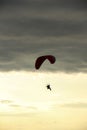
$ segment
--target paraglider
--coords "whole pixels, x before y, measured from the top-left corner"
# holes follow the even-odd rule
[[[41,56],[36,59],[35,66],[36,69],[39,69],[44,61],[47,59],[48,59],[51,64],[54,64],[56,60],[54,56],[50,55],[44,55],[46,56]]]
[[[43,63],[46,59],[52,64],[54,64],[56,60],[56,58],[52,55],[43,55],[45,56],[41,56],[36,59],[35,64],[35,68],[38,69],[40,68]],[[45,86],[47,87],[47,90],[48,88],[51,92],[51,88],[50,85]]]
[[[47,90],[48,88],[51,92],[51,88],[50,85],[45,86],[47,87]]]

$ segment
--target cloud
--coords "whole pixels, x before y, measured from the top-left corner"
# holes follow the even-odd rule
[[[53,65],[48,64],[50,63],[45,63],[47,64],[43,66],[41,70],[52,71],[61,71],[70,73],[75,72],[83,72],[87,73],[87,49],[86,51],[87,45],[87,12],[87,4],[86,0],[62,0],[64,1],[56,0],[51,0],[53,1],[47,0],[7,0],[9,1],[4,0],[0,2],[1,7],[0,18],[0,71],[10,71],[14,70],[17,71],[21,70],[30,71],[36,70],[34,68],[35,61],[38,56],[48,54],[53,54],[56,58],[56,63]]]
[[[13,102],[12,100],[2,100],[4,99],[0,100],[0,103],[3,104],[9,104]]]
[[[87,103],[81,102],[76,102],[72,103],[68,103],[62,104],[60,106],[64,108],[87,108]]]
[[[17,108],[24,109],[27,111],[30,110],[34,110],[32,111],[37,110],[37,107],[33,106],[26,106],[14,103],[8,104],[9,106],[10,107],[15,108],[19,109]]]
[[[25,106],[18,104],[9,104],[10,107],[17,108],[25,108],[33,110],[37,110],[37,107],[31,106]]]
[[[1,99],[0,102],[2,104],[3,104],[7,105],[11,107],[18,108],[23,107],[21,105],[17,104],[14,103],[14,101],[5,99]]]
[[[55,109],[61,108],[59,109],[63,108],[65,109],[65,108],[69,109],[67,108],[74,109],[87,109],[87,101],[86,100],[84,101],[83,99],[83,101],[75,99],[76,100],[67,101],[61,102],[57,102],[53,104],[51,104],[52,107],[50,108]]]
[[[14,42],[13,44],[10,40],[9,42],[5,41],[1,44],[0,45],[1,50],[0,53],[0,71],[4,71],[19,70],[33,71],[34,70],[34,66],[36,58],[41,55],[50,54],[54,54],[54,55],[56,58],[56,63],[52,65],[48,63],[44,63],[41,70],[45,69],[49,71],[56,71],[73,72],[87,72],[87,52],[86,47],[87,49],[87,43],[80,41],[77,40],[77,42],[72,39],[72,42],[71,40],[61,38],[60,40],[55,38],[56,39],[51,39],[50,37],[48,43],[46,43],[47,39],[46,37],[46,41],[44,40],[41,41],[41,44],[38,38],[37,40],[38,42],[37,44],[34,40],[31,44],[22,41],[19,43]],[[66,40],[66,42],[64,41]]]
[[[56,36],[57,37],[64,36],[81,35],[81,34],[86,35],[87,31],[87,25],[86,27],[87,23],[85,21],[81,22],[79,21],[61,20],[56,20],[41,18],[31,18],[25,19],[22,23],[21,19],[19,19],[15,18],[14,20],[10,19],[6,19],[4,20],[0,23],[3,28],[1,28],[1,32],[2,34],[0,35],[4,35],[4,34],[10,37],[13,36],[17,36],[15,37],[19,36],[20,37],[21,35],[21,38],[29,35],[35,37],[35,36],[38,37],[49,37],[53,36],[52,37]],[[9,32],[8,30],[9,27]]]
[[[15,108],[20,108],[21,106],[17,104],[11,104],[8,106]]]
[[[1,6],[9,5],[10,6],[15,6],[13,5],[17,6],[21,5],[20,6],[25,4],[26,6],[28,3],[29,8],[31,5],[31,9],[33,7],[40,7],[38,8],[42,7],[40,8],[44,7],[47,8],[60,7],[64,7],[62,8],[67,7],[72,8],[70,7],[77,8],[81,8],[86,9],[87,5],[87,1],[85,0],[65,0],[67,1],[61,0],[63,1],[59,0],[58,1],[56,0],[50,0],[52,1],[48,0],[24,0],[26,1],[22,0],[11,0],[5,1],[7,0],[1,0],[0,3]]]
[[[39,108],[32,106],[27,106],[26,108],[30,110],[37,110]]]

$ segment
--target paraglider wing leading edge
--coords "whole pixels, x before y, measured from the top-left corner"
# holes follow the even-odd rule
[[[41,56],[36,59],[35,66],[36,69],[39,69],[43,62],[47,59],[49,60],[51,64],[55,63],[56,60],[54,56],[50,55],[44,55],[46,56]]]

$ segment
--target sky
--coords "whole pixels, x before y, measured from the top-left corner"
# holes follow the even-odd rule
[[[1,0],[0,3],[0,130],[17,130],[21,129],[22,130],[37,130],[35,129],[42,130],[87,130],[87,1],[85,0],[7,0]],[[35,68],[35,62],[38,57],[44,55],[54,55],[57,61],[53,64],[50,64],[49,61],[45,61],[38,71]],[[50,84],[52,91],[46,89],[46,84]]]

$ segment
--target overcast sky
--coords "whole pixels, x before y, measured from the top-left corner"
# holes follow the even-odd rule
[[[0,0],[0,130],[30,130],[67,130],[87,130],[87,0]],[[55,64],[50,64],[48,60],[43,64],[39,70],[35,70],[35,61],[38,56],[45,55],[49,55],[49,54],[53,55],[57,58]],[[52,91],[46,89],[46,84],[50,84]],[[46,72],[49,71],[50,73]]]
[[[48,71],[52,71],[73,72],[86,72],[87,74],[87,1],[85,0],[50,0],[7,0],[1,0],[0,3],[0,71],[22,70],[26,70],[33,71],[34,69],[34,64],[37,57],[43,55],[48,54],[52,54],[56,57],[56,61],[55,65],[52,65],[48,64],[42,68]]]

